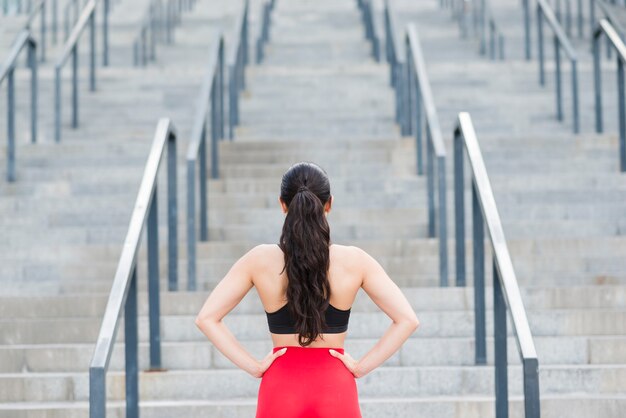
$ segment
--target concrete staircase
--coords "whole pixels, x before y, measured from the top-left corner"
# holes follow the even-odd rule
[[[393,119],[395,102],[388,84],[388,66],[371,61],[354,0],[277,1],[265,62],[249,69],[235,141],[220,143],[220,179],[209,181],[209,242],[198,244],[198,293],[167,292],[163,275],[161,299],[164,373],[140,373],[141,412],[143,417],[252,417],[260,381],[237,369],[199,333],[192,322],[207,295],[236,259],[257,243],[278,241],[283,216],[278,208],[279,178],[294,161],[312,160],[329,173],[335,205],[329,216],[333,242],[361,247],[373,255],[401,287],[418,313],[422,326],[399,351],[380,368],[357,381],[364,417],[494,417],[492,339],[488,340],[488,366],[473,366],[473,293],[471,288],[439,288],[437,240],[426,238],[425,178],[415,176],[414,141],[401,137]],[[210,34],[215,27],[225,28],[228,42],[239,2],[200,2],[176,32],[176,44],[159,49],[157,63],[144,69],[130,68],[132,31],[122,29],[135,3],[126,1],[116,7],[118,29],[110,68],[100,70],[99,92],[81,97],[81,127],[74,132],[66,126],[62,144],[51,143],[51,109],[42,105],[42,143],[30,146],[25,132],[18,148],[18,182],[0,185],[1,241],[0,354],[0,418],[88,416],[88,366],[157,118],[170,115],[179,129],[179,191],[184,191],[184,154],[196,96],[207,59]],[[620,417],[626,406],[626,298],[625,177],[617,172],[617,135],[592,135],[589,119],[582,123],[584,135],[572,136],[568,125],[553,121],[553,91],[537,86],[535,65],[514,56],[500,64],[481,59],[470,41],[461,41],[448,13],[438,9],[437,2],[394,1],[400,23],[417,22],[449,151],[455,114],[463,109],[472,113],[498,203],[539,355],[543,417]],[[262,307],[254,289],[224,321],[255,357],[260,358],[272,348]],[[346,350],[356,358],[366,353],[391,322],[362,291],[354,304]],[[109,416],[124,417],[123,335],[120,331],[107,384]],[[521,370],[512,333],[508,340],[511,416],[522,416]],[[147,309],[145,253],[139,265],[141,366],[147,368]],[[521,10],[510,5],[500,11],[511,20],[510,49],[521,39]],[[42,103],[52,103],[52,70],[45,67],[41,70]],[[179,202],[179,240],[185,243],[184,195]],[[179,265],[181,289],[186,277],[186,248],[181,243]],[[251,35],[257,35],[259,2],[253,1]],[[27,126],[28,109],[25,101],[19,109],[20,126]],[[454,278],[453,235],[449,236],[451,282]],[[591,90],[582,86],[581,98],[589,110]],[[20,92],[27,92],[26,72],[19,79]],[[487,333],[492,336],[491,311],[487,312]],[[448,198],[452,224],[452,194]],[[165,228],[162,203],[160,221]]]

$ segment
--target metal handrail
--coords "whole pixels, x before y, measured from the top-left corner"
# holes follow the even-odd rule
[[[34,20],[39,15],[41,19],[40,22],[40,33],[41,39],[39,43],[40,47],[40,61],[45,63],[46,57],[46,33],[47,29],[46,24],[46,0],[40,0],[31,10],[25,24],[24,28],[30,31]]]
[[[564,27],[564,31],[568,36],[572,36],[572,8],[570,0],[556,0],[554,3],[555,5],[555,16],[558,22]],[[562,9],[563,9],[562,5],[563,1],[565,2],[565,19],[563,19],[563,13]]]
[[[501,60],[505,60],[505,36],[495,18],[491,4],[489,0],[482,0],[482,8],[479,20],[481,28],[480,33],[480,46],[479,51],[481,55],[485,55],[487,52],[487,44],[488,46],[489,55],[491,60],[495,60],[496,56]],[[489,35],[489,42],[487,42],[487,31]],[[487,24],[485,27],[485,20]]]
[[[275,0],[267,0],[263,3],[262,10],[262,19],[261,30],[258,38],[256,44],[256,63],[258,64],[262,62],[264,58],[264,46],[269,40],[269,35],[271,23],[271,14],[275,6]]]
[[[82,12],[80,17],[66,42],[60,55],[55,65],[55,141],[60,143],[61,137],[61,74],[63,67],[71,55],[72,59],[72,128],[78,128],[78,42],[87,24],[89,23],[90,41],[90,61],[89,80],[90,91],[95,91],[96,87],[95,60],[95,13],[98,0],[89,0]]]
[[[81,8],[86,3],[84,0],[82,5],[80,4],[80,0],[69,0],[65,5],[63,12],[64,41],[70,36],[70,32],[80,16],[80,12]],[[70,14],[73,14],[73,18],[70,17]]]
[[[361,11],[363,22],[365,29],[366,39],[372,43],[372,56],[377,62],[381,62],[380,41],[377,31],[375,19],[371,0],[357,0],[358,7]]]
[[[182,23],[182,15],[183,7],[187,7],[189,11],[193,6],[195,4],[195,0],[193,3],[189,0],[189,3],[184,3],[180,0],[167,0],[165,9],[165,39],[168,44],[172,44],[174,41],[173,36],[174,32],[174,28]]]
[[[556,79],[556,97],[557,119],[563,122],[563,114],[561,76],[561,56],[560,52],[562,48],[570,60],[571,66],[572,100],[573,128],[574,133],[580,133],[578,90],[577,55],[574,49],[555,16],[554,12],[545,0],[537,0],[537,6],[536,10],[537,18],[538,49],[540,85],[545,86],[544,52],[543,29],[543,20],[545,20],[551,28],[554,34],[553,42],[554,46],[556,66],[555,65]]]
[[[436,221],[434,212],[438,211],[440,274],[440,286],[448,286],[448,266],[445,165],[446,152],[421,48],[414,24],[408,25],[405,38],[405,60],[400,53],[401,46],[396,37],[396,18],[389,0],[384,2],[385,40],[387,60],[390,66],[390,80],[395,91],[396,119],[404,136],[415,135],[416,145],[416,167],[417,175],[423,175],[423,149],[422,106],[425,111],[426,123],[424,130],[427,136],[427,189],[428,233],[429,237],[435,237]],[[435,171],[433,161],[437,160],[437,177],[439,206],[435,208]]]
[[[146,66],[148,61],[154,61],[156,58],[156,49],[157,37],[163,38],[161,31],[162,29],[162,14],[163,8],[161,0],[151,0],[148,5],[147,11],[141,21],[138,33],[133,44],[133,62],[134,66]]]
[[[170,119],[164,118],[159,120],[150,153],[146,165],[123,247],[106,307],[89,370],[90,393],[89,398],[90,418],[104,418],[106,414],[106,375],[116,339],[120,316],[124,310],[125,348],[125,365],[126,417],[137,417],[139,396],[138,385],[138,362],[137,265],[138,253],[144,228],[147,223],[148,267],[150,369],[156,371],[161,370],[161,363],[159,287],[159,255],[157,205],[157,178],[163,155],[167,146],[168,204],[168,256],[169,282],[175,282],[177,278],[177,206],[176,179],[176,131]]]
[[[426,165],[427,187],[428,237],[439,237],[439,259],[440,286],[448,286],[448,272],[446,188],[446,151],[422,51],[415,24],[409,24],[406,29],[405,42],[406,64],[404,68],[404,76],[400,90],[405,92],[402,119],[403,131],[408,135],[415,135],[416,143],[416,153],[418,174],[422,174],[422,135],[426,132]],[[437,188],[438,208],[435,203],[435,182],[437,182]],[[439,226],[436,233],[436,222]]]
[[[473,16],[473,33],[479,37],[479,52],[482,56],[487,54],[487,47],[489,47],[489,56],[494,61],[497,56],[500,60],[504,60],[504,53],[505,37],[496,20],[489,0],[463,0],[456,16],[462,38],[467,38],[469,31],[469,10],[470,8]],[[475,3],[479,3],[477,7],[473,7]],[[489,37],[489,42],[486,41]]]
[[[401,80],[403,72],[404,60],[401,50],[402,46],[397,37],[396,32],[396,19],[389,0],[385,0],[384,5],[384,14],[385,44],[386,58],[390,68],[390,85],[395,88],[396,107],[396,120],[400,125],[401,116],[403,113],[402,107],[403,103],[401,85]],[[419,173],[421,175],[421,167]]]
[[[64,21],[64,41],[68,39],[72,33],[74,27],[76,26],[89,2],[88,0],[84,0],[81,9],[79,0],[70,0],[66,5],[63,13]],[[105,67],[109,65],[109,32],[108,17],[110,10],[110,0],[102,0],[103,6],[102,36],[103,44],[103,51],[102,62]],[[54,42],[56,43],[56,6],[56,0],[53,0],[53,8],[55,9],[53,25],[54,26],[55,36]],[[73,7],[74,11],[74,16],[73,23],[70,23],[70,7]]]
[[[249,61],[249,25],[248,21],[249,9],[249,0],[244,0],[244,4],[242,13],[238,15],[235,27],[235,38],[232,44],[233,48],[228,52],[227,63],[229,77],[229,138],[232,140],[234,136],[235,127],[239,125],[240,120],[239,111],[239,94],[245,87],[245,68]],[[214,175],[219,176],[217,172]]]
[[[602,12],[603,18],[607,20],[612,25],[623,41],[626,41],[626,29],[620,20],[614,16],[615,10],[611,8],[615,6],[615,1],[612,5],[603,0],[590,0],[591,30],[592,37],[598,23],[601,18],[596,19],[595,6]],[[607,59],[612,59],[612,48],[608,39],[606,41],[607,45],[606,52]],[[624,13],[626,17],[626,12],[624,12]]]
[[[465,285],[465,226],[463,149],[466,150],[472,179],[473,256],[474,260],[475,364],[487,364],[486,347],[485,266],[484,232],[486,227],[493,254],[493,311],[495,367],[496,417],[508,417],[507,348],[507,305],[512,321],[514,334],[523,367],[524,404],[526,418],[540,418],[540,398],[538,372],[538,358],[523,302],[487,172],[470,115],[462,111],[459,115],[454,132],[454,177],[457,285]]]
[[[626,173],[626,115],[625,79],[626,51],[626,45],[614,27],[607,19],[601,19],[594,30],[593,38],[594,74],[595,108],[596,132],[601,133],[603,129],[602,102],[601,72],[600,63],[600,40],[603,34],[608,40],[609,46],[616,50],[617,55],[618,95],[619,149],[620,170]]]
[[[37,89],[38,82],[36,53],[37,43],[32,36],[29,30],[23,29],[18,35],[14,42],[11,50],[4,63],[0,68],[0,85],[7,79],[7,173],[7,181],[12,182],[16,180],[15,167],[15,82],[14,74],[17,59],[20,53],[24,48],[28,48],[28,61],[31,72],[31,142],[35,143],[37,139],[37,118],[38,114],[37,109],[38,96]]]
[[[590,9],[590,30],[593,35],[597,26],[598,21],[602,18],[596,19],[596,6],[599,8],[603,15],[603,18],[610,22],[619,33],[626,33],[626,29],[617,20],[613,18],[611,11],[609,8],[609,4],[602,0],[591,0],[589,5]]]
[[[218,141],[224,137],[223,97],[224,83],[224,39],[221,33],[217,33],[211,46],[208,70],[204,78],[198,102],[186,158],[187,162],[187,245],[188,275],[187,290],[192,291],[196,290],[196,230],[196,192],[199,196],[200,241],[208,241],[207,172],[207,149],[206,145],[207,129],[207,124],[210,123],[211,129],[211,166],[213,178],[218,170]],[[196,187],[196,175],[199,181],[199,188]]]

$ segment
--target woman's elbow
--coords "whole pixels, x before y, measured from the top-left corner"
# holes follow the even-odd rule
[[[194,323],[199,329],[204,330],[210,327],[210,326],[214,321],[210,318],[203,315],[198,315],[195,319]]]

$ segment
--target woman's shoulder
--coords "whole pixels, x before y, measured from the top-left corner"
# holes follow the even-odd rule
[[[345,245],[333,243],[330,247],[331,255],[336,255],[341,256],[342,259],[346,261],[358,261],[368,256],[367,252],[358,246],[350,245]],[[283,250],[276,244],[272,244],[264,243],[262,244],[257,244],[248,251],[248,255],[256,259],[263,260],[268,260],[268,257],[275,256],[283,256]]]

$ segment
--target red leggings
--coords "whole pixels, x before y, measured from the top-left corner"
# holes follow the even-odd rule
[[[356,382],[353,375],[338,358],[332,356],[329,351],[330,347],[315,347],[287,346],[287,352],[276,358],[263,375],[259,388],[256,418],[361,418]],[[273,347],[274,353],[285,346]],[[332,348],[343,354],[344,348]]]

